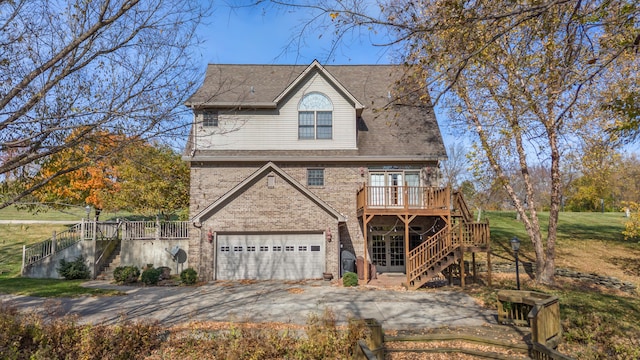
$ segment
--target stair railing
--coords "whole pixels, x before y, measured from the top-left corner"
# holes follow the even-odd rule
[[[409,283],[413,282],[423,274],[428,269],[436,264],[457,248],[460,244],[457,242],[455,237],[451,236],[451,232],[457,232],[459,225],[455,225],[453,228],[445,227],[418,246],[409,252],[407,266],[407,279]]]
[[[462,196],[458,190],[454,194],[454,199],[453,203],[456,208],[460,211],[460,215],[461,215],[465,222],[470,222],[472,221],[471,216],[471,211],[469,211],[469,206],[468,208],[467,203]]]
[[[93,275],[94,279],[102,269],[106,262],[118,246],[121,239],[121,232],[122,222],[116,223],[98,223],[96,229],[97,234],[101,236],[96,236],[95,253],[96,259],[94,263],[94,270]]]
[[[53,232],[52,237],[41,242],[32,244],[28,246],[23,246],[23,268],[40,261],[81,241],[82,239],[82,224],[75,224],[65,231],[59,232]]]

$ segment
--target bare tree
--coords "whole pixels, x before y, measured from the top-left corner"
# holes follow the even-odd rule
[[[58,176],[80,168],[87,164],[73,163],[60,169],[49,178],[33,181],[34,170],[50,156],[70,147],[76,147],[92,139],[89,135],[98,130],[126,134],[130,137],[147,138],[186,126],[180,119],[181,106],[197,85],[201,73],[190,57],[193,46],[197,44],[194,31],[208,11],[196,0],[167,0],[110,0],[94,1],[72,0],[55,1],[45,0],[0,1],[0,179],[4,184],[0,193],[0,208],[13,204]],[[120,148],[116,146],[96,157],[108,156]]]
[[[442,162],[441,168],[444,184],[456,190],[460,185],[469,166],[469,163],[467,159],[467,153],[464,146],[460,141],[449,145],[447,151],[448,159]]]
[[[406,82],[417,83],[431,91],[434,101],[441,101],[450,110],[451,118],[474,136],[478,152],[477,171],[491,171],[508,194],[521,218],[536,254],[536,281],[549,284],[554,282],[556,236],[561,196],[561,164],[565,155],[575,150],[572,145],[585,128],[601,133],[617,115],[610,112],[610,117],[599,114],[604,104],[611,103],[612,95],[609,84],[619,82],[638,87],[636,41],[640,8],[635,0],[550,0],[541,2],[398,0],[368,2],[361,0],[324,0],[303,4],[276,0],[271,3],[315,10],[316,19],[326,19],[325,26],[331,26],[338,40],[347,32],[365,29],[387,33],[390,40],[386,45],[402,48],[398,58],[408,66]],[[545,164],[549,175],[549,219],[546,236],[541,230],[531,168],[535,164]],[[524,191],[517,191],[516,186],[521,183]],[[516,174],[508,171],[513,168],[518,169]]]

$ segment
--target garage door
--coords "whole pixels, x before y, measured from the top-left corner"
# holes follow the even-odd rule
[[[256,279],[263,280],[275,279],[280,280],[295,280],[321,278],[325,267],[325,250],[323,234],[235,234],[231,235],[219,235],[217,243],[217,279],[222,280]]]

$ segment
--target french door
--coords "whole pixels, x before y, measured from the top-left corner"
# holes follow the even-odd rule
[[[370,250],[372,261],[376,266],[376,270],[379,272],[405,272],[405,260],[404,237],[403,235],[393,234],[373,234],[370,241],[371,245]]]
[[[398,170],[396,171],[379,171],[381,172],[372,171],[370,175],[369,202],[371,206],[382,206],[387,207],[404,206],[407,200],[410,206],[420,205],[420,198],[421,192],[419,188],[420,184],[419,172],[415,171],[410,171]],[[404,189],[405,183],[408,187],[408,199],[405,199]]]

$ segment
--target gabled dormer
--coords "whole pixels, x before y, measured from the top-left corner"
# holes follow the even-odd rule
[[[365,107],[340,82],[316,61],[306,68],[286,66],[210,65],[204,85],[187,103],[194,111],[194,124],[192,136],[195,150],[233,150],[237,151],[250,150],[353,150],[357,149],[356,112]]]
[[[390,163],[394,162],[437,161],[446,156],[438,125],[431,106],[423,106],[396,98],[396,88],[405,68],[395,65],[322,65],[316,61],[307,66],[289,65],[209,65],[203,85],[186,103],[194,112],[194,121],[184,160],[200,162],[292,161],[337,162],[369,161]]]

